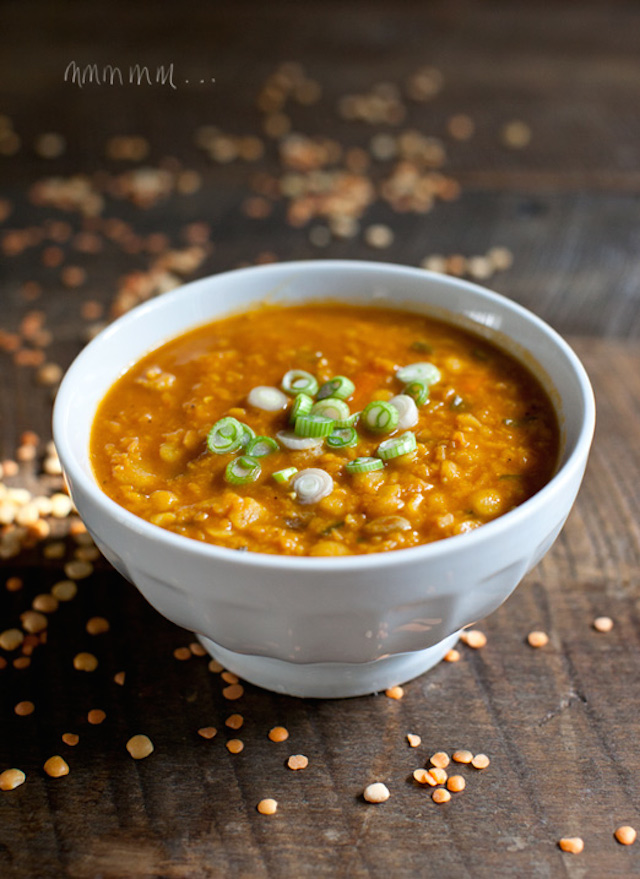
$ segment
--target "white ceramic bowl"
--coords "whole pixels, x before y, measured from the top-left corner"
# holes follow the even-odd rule
[[[595,410],[591,387],[582,365],[567,344],[540,319],[508,299],[464,281],[396,265],[349,261],[309,261],[277,264],[229,272],[200,280],[146,303],[116,321],[85,348],[68,371],[59,391],[54,412],[54,437],[75,505],[102,552],[124,576],[134,583],[153,606],[172,621],[197,633],[210,653],[242,678],[272,690],[297,696],[340,697],[370,693],[408,680],[433,666],[456,641],[461,628],[493,612],[553,544],[573,504],[583,475],[594,428]],[[544,382],[559,415],[562,449],[560,465],[553,479],[526,503],[474,531],[416,548],[351,557],[291,557],[233,551],[176,535],[142,520],[115,503],[99,489],[89,461],[90,430],[97,406],[112,383],[143,354],[191,327],[263,301],[290,303],[335,298],[351,304],[392,306],[443,318],[492,340],[520,358]]]

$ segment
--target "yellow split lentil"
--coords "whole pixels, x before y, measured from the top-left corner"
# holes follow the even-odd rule
[[[389,799],[390,793],[386,785],[380,782],[375,782],[368,785],[363,792],[363,796],[366,802],[378,804],[384,802]]]
[[[69,767],[65,760],[60,755],[56,755],[49,758],[44,764],[44,771],[51,777],[57,778],[65,776],[69,774]]]
[[[5,791],[13,790],[23,784],[26,779],[26,775],[21,769],[11,768],[0,773],[0,790]]]
[[[194,329],[145,356],[114,384],[100,405],[92,428],[91,453],[95,475],[103,491],[128,510],[174,533],[234,549],[290,555],[337,555],[370,553],[410,547],[473,530],[523,502],[547,482],[554,471],[558,448],[558,425],[553,408],[542,386],[522,364],[483,338],[424,316],[395,310],[329,304],[284,307],[265,306]],[[252,483],[229,483],[226,467],[242,457],[207,451],[207,434],[220,419],[234,416],[260,436],[274,437],[290,428],[291,396],[276,410],[263,410],[248,399],[253,388],[279,388],[285,374],[294,368],[309,372],[320,385],[339,375],[355,385],[346,402],[351,413],[361,412],[370,403],[404,395],[406,381],[401,368],[426,363],[439,370],[407,431],[415,439],[416,449],[388,459],[378,471],[353,473],[346,468],[357,457],[375,456],[385,435],[371,430],[364,416],[356,423],[357,445],[336,449],[321,442],[312,448],[292,449],[277,441],[275,450],[259,458],[260,472]],[[272,474],[288,467],[320,469],[331,478],[331,489],[325,497],[304,504],[289,484],[272,479]],[[85,573],[76,564],[67,574],[72,580]]]
[[[618,842],[623,845],[632,845],[635,841],[637,837],[637,832],[632,826],[624,825],[617,828],[614,834],[615,837]]]
[[[126,749],[133,758],[138,760],[148,757],[154,750],[154,746],[149,737],[143,734],[136,734],[129,739],[126,744]]]
[[[562,851],[574,854],[578,854],[582,852],[584,848],[584,842],[582,838],[578,837],[564,837],[559,840],[558,844]]]
[[[257,809],[260,814],[267,815],[272,815],[276,813],[278,806],[278,804],[276,800],[272,798],[265,798],[260,801],[257,805]]]
[[[545,632],[541,631],[533,631],[528,634],[527,639],[528,643],[531,647],[538,648],[543,647],[547,645],[549,641],[549,637]]]

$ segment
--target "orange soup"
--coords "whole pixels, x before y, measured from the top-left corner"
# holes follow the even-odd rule
[[[304,556],[360,554],[408,548],[471,531],[527,500],[552,477],[558,456],[559,434],[555,412],[541,384],[521,363],[486,340],[442,322],[408,312],[332,304],[315,304],[289,307],[264,306],[195,328],[146,355],[115,382],[98,408],[91,435],[91,459],[98,482],[107,495],[134,514],[177,534],[237,550]]]

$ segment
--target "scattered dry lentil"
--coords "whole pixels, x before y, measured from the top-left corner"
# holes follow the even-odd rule
[[[404,689],[400,686],[395,686],[385,690],[385,695],[392,699],[398,700],[402,699],[404,695]]]
[[[15,659],[12,664],[14,668],[19,669],[25,669],[29,667],[31,663],[31,659],[27,656],[22,656]]]
[[[447,780],[447,787],[449,791],[455,792],[459,792],[465,789],[466,785],[466,782],[463,776],[459,775],[452,775]]]
[[[3,771],[0,775],[0,790],[5,791],[13,790],[23,784],[26,779],[26,775],[21,769],[12,768]]]
[[[460,652],[456,649],[451,649],[444,655],[444,661],[449,662],[457,662],[460,660],[461,656]]]
[[[103,617],[96,616],[89,619],[86,624],[86,630],[88,634],[93,635],[101,634],[109,631],[110,625],[107,619]]]
[[[433,791],[432,796],[433,801],[438,804],[442,804],[447,802],[451,800],[451,795],[449,791],[443,788],[439,788]]]
[[[240,699],[244,693],[244,689],[242,685],[238,684],[232,684],[222,689],[222,694],[224,698],[230,701],[234,701]]]
[[[64,744],[68,745],[73,747],[77,745],[79,741],[79,736],[74,733],[64,733],[61,738]]]
[[[101,709],[91,709],[88,713],[87,718],[88,722],[92,725],[100,725],[106,718],[106,712]]]
[[[23,582],[21,578],[17,577],[11,577],[7,579],[5,584],[7,591],[11,592],[15,592],[21,590],[23,586]]]
[[[448,775],[446,771],[442,768],[436,767],[427,770],[428,777],[427,782],[433,786],[445,784],[447,780]]]
[[[389,226],[381,224],[376,224],[366,228],[364,234],[365,242],[373,248],[382,249],[386,248],[392,245],[394,238],[394,234]]]
[[[239,678],[233,673],[228,671],[223,671],[221,675],[222,680],[229,684],[236,684],[239,682]]]
[[[219,673],[223,671],[225,667],[221,663],[212,658],[208,664],[208,670],[214,673]]]
[[[467,764],[471,763],[473,759],[473,753],[467,750],[458,750],[453,753],[452,758],[453,761],[458,763]]]
[[[308,764],[308,758],[304,755],[292,755],[287,759],[287,764],[288,768],[295,771],[300,770],[307,768]]]
[[[538,648],[543,647],[547,645],[549,641],[549,637],[545,632],[541,631],[533,631],[528,634],[527,639],[530,646],[534,648]]]
[[[188,647],[179,647],[173,650],[173,655],[176,660],[183,661],[189,660],[192,656],[192,654]]]
[[[390,793],[386,785],[380,782],[370,783],[364,790],[363,796],[366,802],[377,804],[384,802],[389,799]]]
[[[198,730],[198,734],[203,738],[208,739],[212,739],[217,733],[217,729],[211,725],[207,727],[203,727]]]
[[[18,648],[24,642],[24,634],[21,630],[14,628],[8,629],[0,633],[0,648],[1,648],[7,651],[12,651]]]
[[[601,633],[606,633],[612,630],[614,623],[610,617],[603,616],[601,617],[597,617],[593,622],[593,628],[597,631]]]
[[[241,752],[244,748],[244,742],[239,739],[231,739],[227,741],[226,746],[230,753],[237,754]]]
[[[64,602],[72,600],[77,595],[77,586],[75,582],[71,580],[62,580],[54,584],[51,590],[52,595],[60,602]]]
[[[78,580],[87,578],[93,571],[93,565],[91,562],[75,559],[66,563],[64,567],[65,576],[73,580]]]
[[[614,834],[615,837],[618,842],[623,845],[632,845],[635,841],[637,837],[637,832],[633,827],[626,825],[617,828]]]
[[[444,752],[435,752],[430,758],[430,763],[434,766],[439,768],[444,769],[449,765],[450,759],[448,755]]]
[[[120,671],[115,674],[113,679],[115,683],[121,686],[124,685],[125,681],[125,673],[124,671]]]
[[[43,614],[39,612],[31,610],[23,612],[20,616],[20,618],[23,628],[26,632],[34,634],[43,631],[48,625],[48,618]]]
[[[480,770],[487,768],[490,764],[490,760],[487,755],[481,753],[476,755],[475,755],[471,761],[471,765],[475,768]]]
[[[52,595],[48,593],[43,593],[36,596],[35,597],[32,603],[33,610],[43,613],[53,613],[58,609],[59,603],[57,599]]]
[[[45,772],[51,777],[57,778],[65,776],[69,774],[69,767],[65,760],[60,755],[55,755],[46,760],[43,767]]]
[[[265,798],[260,801],[257,805],[257,809],[260,814],[267,815],[272,815],[276,813],[278,806],[277,800],[270,798]]]
[[[98,667],[98,660],[96,656],[87,652],[80,652],[74,657],[73,661],[74,669],[87,672],[92,672]]]
[[[198,642],[193,642],[189,644],[190,653],[195,656],[201,657],[207,655],[204,647]]]
[[[287,729],[281,726],[276,726],[271,729],[268,734],[268,738],[273,742],[279,743],[287,740],[289,736],[289,733]]]
[[[557,842],[562,851],[577,854],[581,853],[584,848],[584,842],[582,838],[578,837],[573,837],[569,838],[562,838]]]
[[[413,777],[416,782],[420,784],[430,784],[432,780],[428,773],[426,769],[422,768],[418,768],[413,771]]]
[[[154,750],[154,746],[149,737],[143,734],[136,734],[129,739],[126,744],[126,749],[133,758],[137,760],[147,758]]]
[[[243,716],[239,714],[231,714],[225,721],[225,725],[230,728],[236,730],[240,729],[243,726],[244,720]]]
[[[513,120],[504,125],[501,133],[501,137],[504,144],[510,148],[515,149],[519,149],[525,147],[530,143],[532,135],[531,128],[525,122],[518,120]]]
[[[51,513],[53,517],[62,519],[68,517],[73,508],[73,503],[68,495],[61,493],[55,493],[51,498]],[[66,575],[70,577],[72,575]],[[75,577],[71,579],[76,579]]]
[[[14,710],[16,715],[21,716],[27,716],[33,713],[35,709],[35,706],[33,702],[24,700],[20,702],[15,705]]]
[[[460,636],[460,640],[468,646],[474,649],[479,649],[485,646],[487,642],[487,636],[480,630],[469,630],[463,631]]]
[[[408,743],[411,748],[416,748],[420,746],[421,742],[421,738],[419,735],[408,733],[407,738]]]

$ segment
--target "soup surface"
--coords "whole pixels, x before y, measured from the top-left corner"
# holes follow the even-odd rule
[[[304,556],[360,554],[411,547],[473,530],[525,501],[552,477],[558,456],[559,432],[554,409],[539,382],[519,362],[482,338],[426,317],[402,311],[326,304],[289,307],[265,306],[196,328],[146,355],[115,382],[98,408],[91,435],[91,459],[98,482],[107,495],[138,516],[178,534],[238,550]]]

